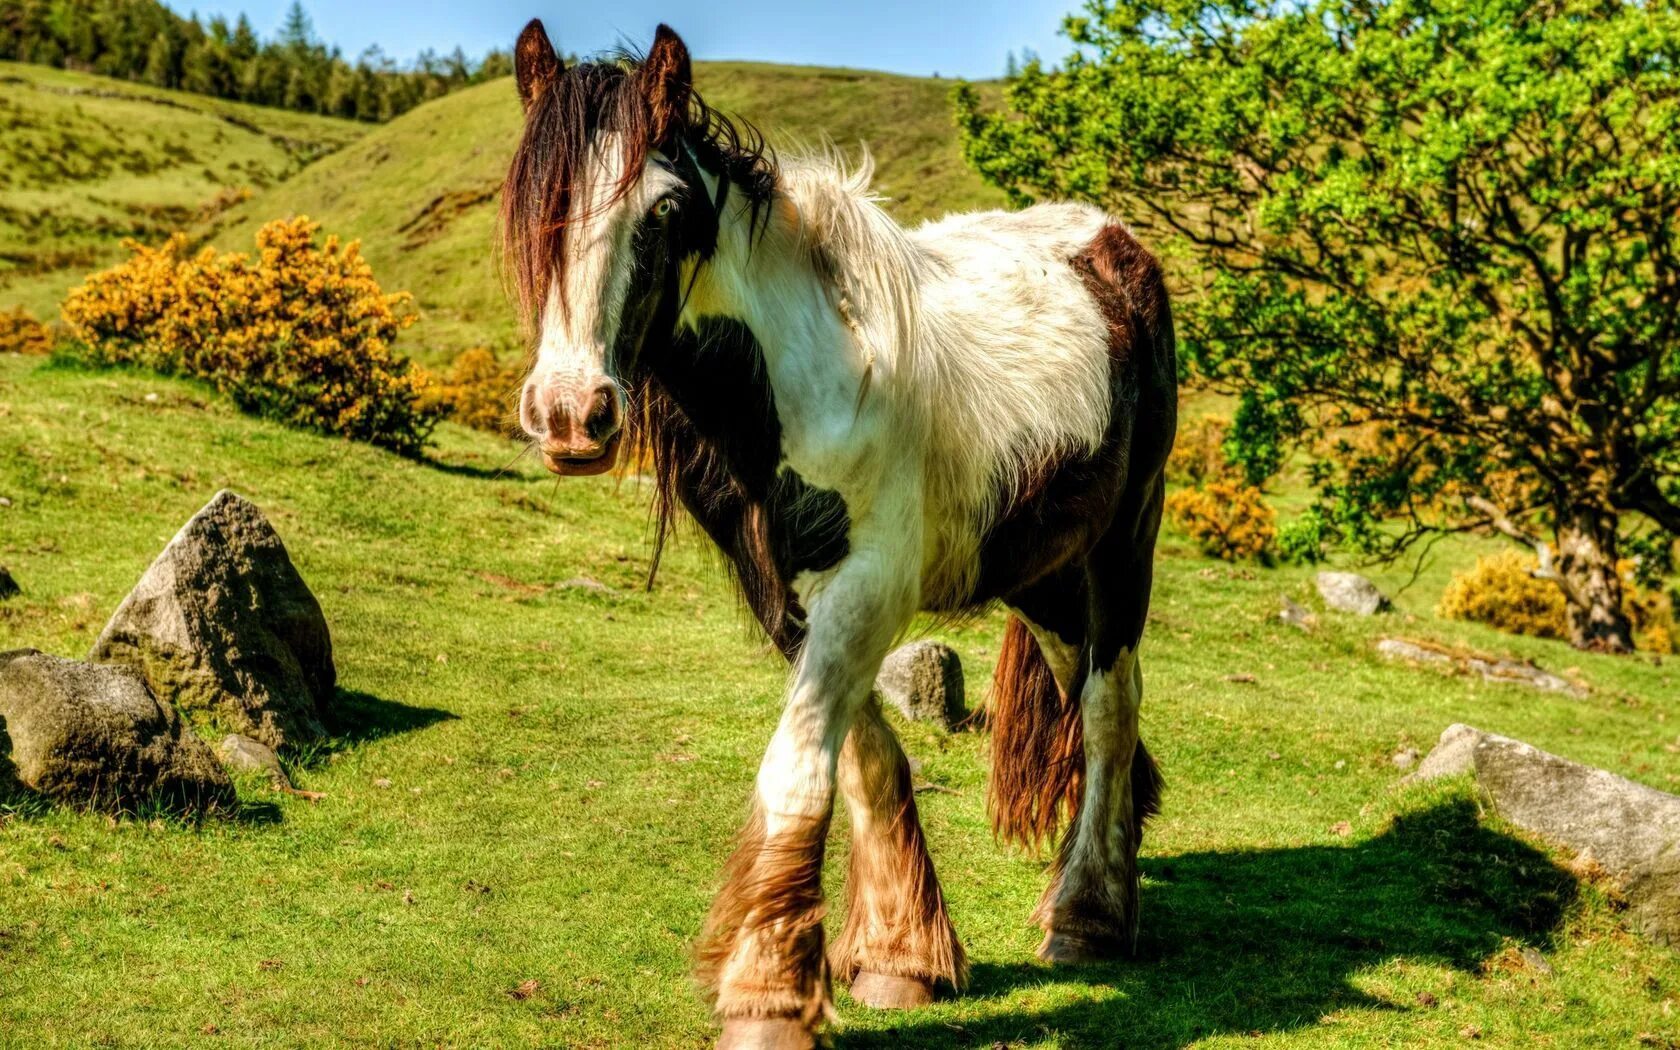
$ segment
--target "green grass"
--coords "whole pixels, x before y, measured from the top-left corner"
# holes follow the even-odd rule
[[[127,236],[152,243],[200,221],[245,191],[256,192],[280,182],[313,160],[359,137],[367,127],[351,122],[241,104],[91,75],[0,61],[0,310],[22,305],[43,319],[55,318],[64,293],[90,271],[122,258],[121,240]]]
[[[0,359],[0,555],[26,593],[0,606],[0,643],[80,656],[158,548],[218,488],[231,485],[266,508],[331,620],[343,689],[333,740],[292,764],[298,786],[326,794],[318,804],[249,787],[242,816],[197,827],[27,806],[0,821],[0,1046],[703,1046],[713,1029],[688,976],[688,955],[774,720],[785,672],[746,630],[721,574],[696,540],[677,544],[653,593],[639,589],[646,562],[645,491],[599,478],[557,485],[493,438],[446,426],[430,465],[244,418],[193,384]],[[1627,934],[1605,890],[1564,876],[1557,857],[1478,811],[1465,784],[1401,789],[1388,756],[1463,720],[1672,790],[1680,709],[1671,669],[1432,620],[1433,593],[1407,592],[1398,615],[1370,621],[1323,615],[1320,631],[1302,635],[1272,619],[1280,592],[1306,598],[1307,570],[1232,570],[1167,539],[1146,644],[1145,734],[1169,777],[1164,813],[1145,841],[1144,959],[1065,972],[1036,965],[1027,916],[1043,882],[1043,861],[993,847],[984,811],[985,738],[903,726],[905,744],[937,791],[919,797],[933,851],[976,972],[970,996],[908,1015],[869,1014],[842,997],[841,1047],[1462,1046],[1545,1047],[1674,1046],[1680,1039],[1680,959]],[[1574,668],[1594,689],[1582,702],[1382,663],[1370,646],[1385,631],[1439,639]],[[942,635],[964,655],[971,695],[981,695],[1000,628],[994,615]],[[830,895],[841,880],[844,829],[831,857]],[[1543,953],[1551,973],[1521,961],[1525,945]],[[585,575],[612,590],[564,586]]]
[[[414,292],[423,318],[400,342],[407,354],[433,365],[473,345],[509,348],[517,343],[513,314],[497,274],[494,247],[495,196],[520,133],[521,113],[511,78],[457,92],[419,107],[224,215],[212,238],[221,248],[249,248],[256,228],[272,218],[305,213],[344,237],[357,237],[385,288]],[[950,211],[1002,205],[1002,193],[984,184],[961,160],[949,99],[950,82],[847,70],[727,62],[697,64],[696,85],[712,105],[755,121],[779,145],[819,143],[824,136],[849,150],[866,141],[877,161],[877,186],[900,221],[917,221]]]

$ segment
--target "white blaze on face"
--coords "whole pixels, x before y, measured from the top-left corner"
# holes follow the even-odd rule
[[[634,270],[633,237],[639,221],[653,203],[679,185],[679,180],[650,157],[638,182],[621,199],[608,203],[623,174],[624,156],[617,134],[603,134],[596,140],[575,188],[564,238],[565,266],[551,283],[540,312],[537,352],[521,401],[521,424],[532,438],[557,445],[582,447],[588,440],[584,425],[602,397],[617,398],[621,415],[623,393],[613,376],[612,349],[622,324],[624,308]]]

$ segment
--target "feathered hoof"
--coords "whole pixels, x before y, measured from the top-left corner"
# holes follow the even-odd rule
[[[1086,965],[1117,961],[1125,958],[1127,954],[1122,945],[1117,941],[1105,938],[1099,940],[1068,933],[1049,931],[1037,951],[1037,956],[1043,961],[1057,965]]]
[[[716,1046],[717,1050],[815,1050],[816,1044],[814,1033],[809,1026],[793,1018],[737,1018],[726,1020]]]
[[[935,1002],[935,989],[932,982],[922,978],[891,975],[868,971],[860,971],[851,983],[850,994],[859,1004],[878,1009],[903,1009],[927,1005]]]

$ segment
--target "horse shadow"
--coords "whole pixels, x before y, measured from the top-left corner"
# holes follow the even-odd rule
[[[1055,1035],[1063,1047],[1171,1049],[1217,1034],[1261,1034],[1315,1026],[1324,1015],[1349,1008],[1416,1010],[1432,1009],[1433,998],[1396,1002],[1363,992],[1350,978],[1398,959],[1474,971],[1513,946],[1549,947],[1578,893],[1577,881],[1532,846],[1480,826],[1473,803],[1461,800],[1399,817],[1383,835],[1355,846],[1196,853],[1144,859],[1143,937],[1137,961],[1054,971],[1037,963],[976,964],[966,997],[983,1002],[1036,987],[1085,982],[1098,994],[1079,1003],[961,1020],[923,1019],[885,1031],[850,1033],[839,1042],[844,1048],[1014,1046]]]

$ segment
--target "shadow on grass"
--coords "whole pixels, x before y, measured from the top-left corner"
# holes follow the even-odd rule
[[[325,740],[308,745],[293,756],[292,763],[303,768],[311,768],[325,761],[331,754],[386,737],[422,729],[440,722],[455,720],[460,716],[442,709],[411,705],[351,689],[338,688],[333,706],[323,719],[328,736]]]
[[[1356,846],[1194,854],[1144,859],[1143,940],[1138,961],[1061,971],[1030,963],[975,965],[967,998],[999,998],[1031,987],[1081,981],[1112,991],[1093,1001],[956,1022],[929,1018],[885,1032],[854,1032],[839,1039],[842,1048],[1012,1046],[1056,1036],[1063,1047],[1174,1048],[1208,1036],[1286,1031],[1315,1025],[1324,1014],[1347,1008],[1423,1010],[1422,1003],[1396,1003],[1364,994],[1350,982],[1351,975],[1396,959],[1474,970],[1510,942],[1546,947],[1577,895],[1577,882],[1536,849],[1479,825],[1472,803],[1462,801],[1399,817],[1386,834]]]

